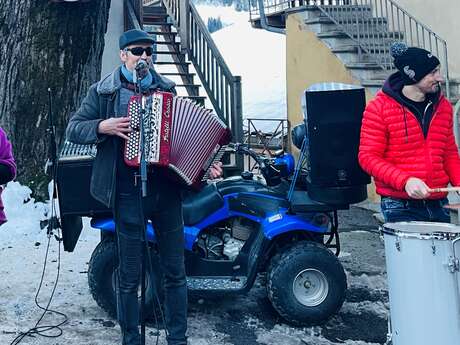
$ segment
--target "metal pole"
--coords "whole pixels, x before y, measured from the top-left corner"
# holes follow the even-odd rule
[[[444,42],[444,62],[445,76],[446,94],[447,99],[451,100],[450,99],[450,85],[449,76],[448,63],[448,59],[447,44],[448,43]]]
[[[234,137],[234,142],[242,143],[243,139],[243,129],[242,106],[242,99],[241,80],[241,76],[235,76],[233,80],[233,103],[231,115],[231,127]],[[244,166],[243,157],[240,155],[236,155],[235,159],[236,159],[235,165],[242,171],[244,170]]]

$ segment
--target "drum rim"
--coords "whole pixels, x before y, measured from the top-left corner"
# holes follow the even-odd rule
[[[392,222],[386,223],[380,226],[380,233],[405,238],[428,239],[447,240],[451,240],[460,237],[460,229],[457,225],[449,223],[429,222],[417,221]],[[447,228],[457,227],[459,230],[458,232],[448,232],[434,231],[430,233],[404,232],[406,231],[395,229],[389,226],[390,224],[395,225],[402,225],[400,226],[409,225],[411,226],[416,225],[433,226],[433,224]]]

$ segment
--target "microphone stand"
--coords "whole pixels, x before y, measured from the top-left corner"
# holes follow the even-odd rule
[[[46,131],[49,137],[48,158],[45,165],[45,174],[49,174],[53,182],[53,187],[50,203],[51,207],[51,211],[49,221],[47,228],[47,234],[48,238],[53,235],[55,230],[60,228],[60,224],[57,216],[54,211],[54,203],[57,197],[57,156],[56,133],[55,126],[53,121],[52,106],[52,93],[50,88],[48,88],[48,127]],[[56,240],[60,240],[55,234]]]
[[[137,94],[140,96],[141,105],[140,110],[140,146],[139,144],[140,152],[140,162],[139,171],[141,182],[139,194],[140,206],[140,213],[143,226],[142,227],[142,232],[141,239],[142,243],[141,266],[141,299],[140,312],[141,334],[141,345],[145,345],[145,322],[146,318],[145,303],[146,268],[147,246],[146,230],[147,230],[143,207],[143,198],[147,196],[147,173],[146,136],[150,131],[150,128],[145,128],[146,106],[146,98],[144,95],[143,96],[141,82],[144,76],[140,77],[137,68],[134,72],[135,76],[135,82]]]
[[[51,90],[52,89],[48,88],[48,127],[46,131],[49,136],[49,140],[48,157],[45,168],[45,173],[48,173],[48,168],[55,167],[57,160],[57,149],[55,137],[56,137],[54,124],[52,112],[52,99]],[[55,176],[50,176],[53,177]]]

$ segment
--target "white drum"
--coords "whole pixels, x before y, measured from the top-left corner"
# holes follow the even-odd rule
[[[460,283],[459,276],[460,240],[460,227],[452,224],[420,222],[385,223],[381,229],[384,237],[390,306],[390,328],[389,332],[393,345],[460,345]]]

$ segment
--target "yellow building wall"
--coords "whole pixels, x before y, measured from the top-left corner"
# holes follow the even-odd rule
[[[353,77],[343,64],[330,50],[326,45],[317,38],[315,33],[310,31],[304,23],[305,17],[304,13],[295,13],[288,15],[286,21],[286,70],[287,78],[286,82],[287,88],[287,115],[292,127],[303,121],[303,115],[301,107],[301,98],[305,89],[313,84],[323,82],[335,82],[360,85],[359,81]],[[368,186],[368,196],[370,200],[375,201],[379,199],[375,191],[375,187],[373,184]],[[369,101],[373,97],[371,93],[366,90],[366,100]]]

